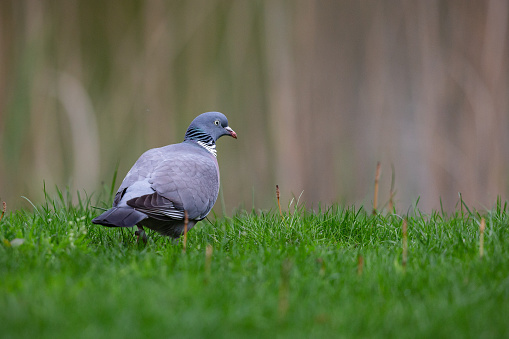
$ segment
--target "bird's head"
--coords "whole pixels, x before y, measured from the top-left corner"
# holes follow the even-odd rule
[[[228,121],[225,115],[219,112],[207,112],[200,115],[193,120],[188,129],[185,136],[185,140],[194,140],[206,142],[210,140],[203,140],[212,138],[213,142],[214,142],[222,136],[227,134],[237,139],[237,134],[228,125]]]

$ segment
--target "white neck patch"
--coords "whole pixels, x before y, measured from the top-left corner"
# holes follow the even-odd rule
[[[216,145],[214,144],[209,144],[201,141],[197,141],[198,144],[203,147],[212,154],[216,157],[217,157]]]

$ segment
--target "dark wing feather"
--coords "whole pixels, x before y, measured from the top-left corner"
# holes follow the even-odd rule
[[[149,150],[142,154],[127,174],[119,188],[116,194],[114,201],[113,206],[117,206],[126,192],[129,187],[139,181],[141,181],[151,176],[151,174],[161,159],[164,159],[165,153],[169,153],[164,151],[170,149],[168,146],[161,148],[157,148]]]
[[[142,212],[153,218],[161,220],[184,220],[184,210],[181,204],[176,204],[170,200],[160,195],[156,191],[152,194],[144,195],[127,201],[127,205],[133,208],[138,211]]]
[[[121,200],[125,193],[127,189],[127,187],[126,187],[122,189],[119,189],[115,196],[113,204],[113,206],[117,206],[118,204]]]

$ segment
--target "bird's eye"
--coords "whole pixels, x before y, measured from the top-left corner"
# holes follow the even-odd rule
[[[214,123],[217,127],[220,123],[220,121],[219,120],[215,120]]]

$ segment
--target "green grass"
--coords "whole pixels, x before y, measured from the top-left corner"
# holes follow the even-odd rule
[[[278,210],[263,212],[238,211],[233,217],[200,222],[189,234],[186,253],[182,252],[182,242],[174,244],[151,232],[147,246],[137,245],[133,230],[110,229],[92,225],[90,221],[98,212],[90,207],[89,199],[71,207],[62,195],[56,201],[47,197],[47,202],[31,211],[19,210],[7,214],[0,223],[0,338],[35,338],[230,337],[234,338],[259,337],[321,338],[326,337],[407,337],[412,338],[449,337],[509,337],[509,213],[499,200],[494,210],[480,213],[466,209],[450,215],[435,212],[426,216],[416,209],[404,216],[408,218],[408,265],[402,268],[402,216],[387,214],[373,215],[362,208],[333,206],[313,213],[300,208],[286,212],[282,221]],[[485,257],[479,258],[479,224],[481,216],[486,218]],[[209,274],[206,267],[206,248],[210,244],[213,249]],[[362,274],[358,274],[358,256],[365,259]],[[24,240],[23,244],[16,246],[15,238]]]

